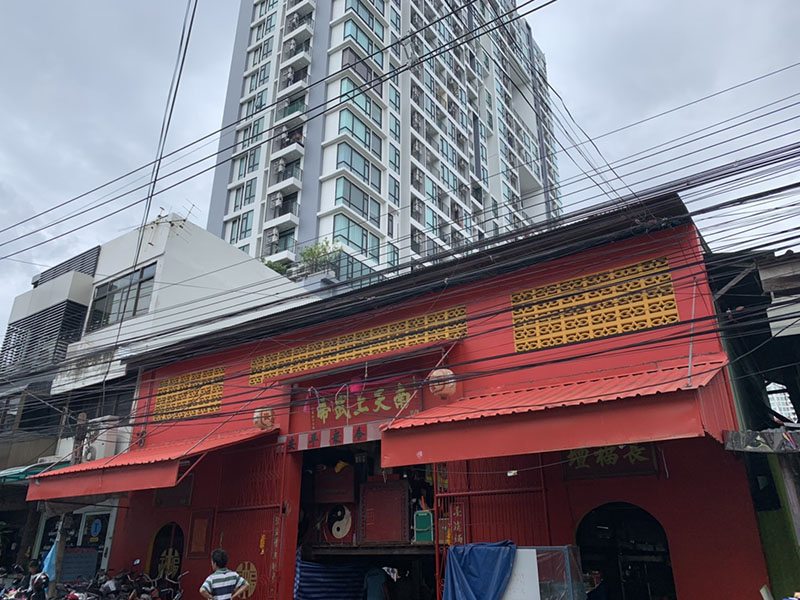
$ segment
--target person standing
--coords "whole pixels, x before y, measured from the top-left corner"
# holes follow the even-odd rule
[[[30,561],[28,566],[30,575],[29,584],[27,591],[27,596],[28,600],[46,600],[49,581],[47,574],[41,571],[41,565],[38,560],[34,559]]]
[[[211,564],[214,572],[206,578],[200,589],[200,595],[207,600],[235,600],[245,594],[251,585],[236,572],[227,569],[228,556],[225,550],[218,548],[213,551],[211,557]]]

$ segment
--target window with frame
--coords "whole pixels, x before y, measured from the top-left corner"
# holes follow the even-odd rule
[[[382,139],[377,135],[364,123],[348,109],[343,109],[339,114],[339,133],[347,132],[360,142],[366,149],[371,151],[379,160],[382,156]]]
[[[380,243],[379,238],[343,214],[338,214],[334,216],[334,242],[344,244],[366,256],[372,261],[376,263],[380,262]]]
[[[241,223],[239,233],[239,241],[240,241],[248,237],[252,234],[253,218],[254,211],[251,210],[245,213],[241,216]]]
[[[249,152],[247,159],[247,173],[250,173],[254,171],[258,168],[260,161],[260,154],[261,150],[260,146],[259,146]]]
[[[345,48],[342,52],[342,68],[349,68],[370,85],[368,87],[378,95],[382,97],[383,87],[383,81],[378,76],[376,72],[372,70],[356,52],[349,48]]]
[[[384,30],[383,26],[374,16],[367,6],[360,0],[346,0],[345,10],[350,10],[356,13],[361,19],[379,39],[383,42],[384,38]]]
[[[344,205],[355,211],[365,219],[368,219],[375,227],[380,227],[381,207],[380,203],[342,176],[336,179],[336,194],[335,203],[337,206]]]
[[[266,33],[271,33],[275,28],[276,21],[277,15],[276,13],[272,13],[272,14],[268,16],[265,22],[265,29]]]
[[[274,41],[274,37],[268,37],[264,42],[262,48],[262,58],[267,58],[271,55],[273,51]]]
[[[391,213],[387,213],[387,233],[388,237],[393,238],[394,236],[394,215]]]
[[[400,94],[398,90],[393,86],[389,86],[389,101],[390,105],[395,111],[400,112]]]
[[[393,8],[391,8],[391,12],[390,17],[391,24],[399,33],[402,29],[401,24],[401,17],[400,13]]]
[[[400,174],[400,153],[398,149],[394,145],[390,144],[389,161],[390,167],[395,173]]]
[[[242,207],[253,203],[255,199],[256,192],[256,188],[257,178],[252,178],[245,183],[243,201]]]
[[[398,266],[399,262],[399,251],[397,247],[393,244],[387,242],[386,248],[387,252],[387,256],[386,261],[388,265],[393,266]]]
[[[230,244],[237,244],[239,237],[239,224],[241,218],[237,217],[228,222],[229,228],[229,234],[228,236]]]
[[[350,79],[346,77],[341,80],[340,87],[340,91],[343,101],[352,101],[365,115],[369,117],[378,125],[382,126],[382,108],[368,96],[365,93],[356,91],[358,86]]]
[[[348,19],[344,25],[344,34],[343,39],[351,38],[363,50],[382,68],[384,63],[383,54],[364,31],[352,20],[352,19]]]
[[[389,178],[389,194],[388,192],[389,201],[396,206],[399,206],[400,202],[400,185],[397,179],[390,175]]]
[[[149,310],[153,290],[156,267],[155,262],[114,280],[100,285],[95,288],[86,331],[93,331],[108,325],[120,322],[145,313]]]
[[[236,189],[232,190],[230,195],[233,200],[232,204],[229,207],[229,212],[238,210],[242,207],[242,203],[244,190],[244,186],[239,185]]]
[[[389,116],[390,132],[391,137],[397,142],[400,143],[400,121],[394,115],[390,114]]]
[[[345,142],[343,142],[337,145],[337,168],[345,167],[363,181],[379,192],[381,189],[381,171],[362,155]]]

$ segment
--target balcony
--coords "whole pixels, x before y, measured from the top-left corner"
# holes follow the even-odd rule
[[[296,242],[293,229],[282,234],[276,235],[277,231],[271,230],[265,230],[264,243],[264,247],[262,253],[262,258],[267,258],[270,262],[281,263],[293,263],[297,261],[296,248]]]
[[[282,158],[287,162],[294,161],[300,158],[304,155],[304,140],[302,128],[298,128],[300,129],[288,132],[284,132],[272,142],[272,160]]]
[[[287,96],[294,94],[307,87],[309,82],[309,72],[307,66],[297,71],[291,68],[286,69],[281,72],[278,94],[278,97]]]
[[[303,99],[291,101],[286,101],[285,105],[276,109],[275,116],[275,125],[281,125],[290,126],[305,119],[307,107]]]
[[[299,203],[297,199],[297,193],[287,196],[283,196],[279,194],[275,194],[270,200],[270,205],[264,225],[265,229],[275,229],[280,232],[284,231],[288,229],[293,229],[299,225]]]
[[[285,41],[294,40],[298,43],[304,42],[313,36],[314,22],[313,13],[310,13],[304,17],[299,16],[296,12],[287,17],[286,24],[286,30],[284,36]]]
[[[297,71],[309,66],[311,62],[311,44],[309,39],[298,45],[294,40],[290,40],[283,45],[281,65],[282,69],[290,67]]]
[[[293,14],[296,14],[303,17],[313,12],[316,8],[316,0],[289,0],[286,11],[287,17]]]
[[[270,185],[267,191],[268,195],[275,193],[287,194],[300,191],[302,187],[302,170],[299,165],[299,161],[281,168],[280,164],[273,163],[271,169]]]

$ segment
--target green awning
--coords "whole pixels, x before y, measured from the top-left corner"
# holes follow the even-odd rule
[[[38,474],[46,470],[57,470],[69,466],[69,462],[51,463],[37,463],[29,465],[13,467],[0,471],[0,484],[27,484],[26,479],[31,476]]]

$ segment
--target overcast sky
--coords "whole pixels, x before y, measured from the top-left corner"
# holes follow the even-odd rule
[[[98,0],[3,0],[0,4],[0,190],[0,229],[77,195],[153,160],[185,7],[183,0],[141,0],[133,3]],[[578,122],[593,137],[768,72],[800,61],[797,31],[800,24],[800,3],[796,0],[561,0],[529,17],[536,38],[547,57],[550,80]],[[173,150],[220,127],[239,1],[235,0],[201,0],[168,145]],[[798,92],[799,67],[651,122],[596,140],[605,160],[616,160]],[[14,257],[0,261],[0,326],[3,330],[14,297],[28,289],[32,275],[81,251],[124,233],[142,221],[140,205],[75,233]],[[611,182],[617,190],[642,189],[658,181],[645,179],[707,156],[738,150],[741,155],[798,140],[795,133],[750,149],[744,147],[756,141],[794,130],[798,125],[792,121],[735,142],[641,173],[627,174],[648,162],[618,168],[625,183]],[[205,227],[212,178],[209,173],[155,198],[154,210],[179,211]],[[0,256],[43,240],[105,214],[106,207],[60,226],[44,228],[49,222],[102,197],[96,193],[64,210],[0,234],[0,244],[24,232],[35,231],[33,236],[0,247]],[[784,109],[774,115],[693,145],[692,149],[800,115],[796,97],[774,107]],[[564,191],[566,209],[592,202],[598,189],[575,192],[587,186],[585,181]],[[563,180],[579,172],[563,152],[559,159]],[[650,164],[687,152],[685,147],[650,160]],[[115,209],[142,196],[140,192],[112,205]],[[197,150],[193,158],[212,152],[216,143]]]

